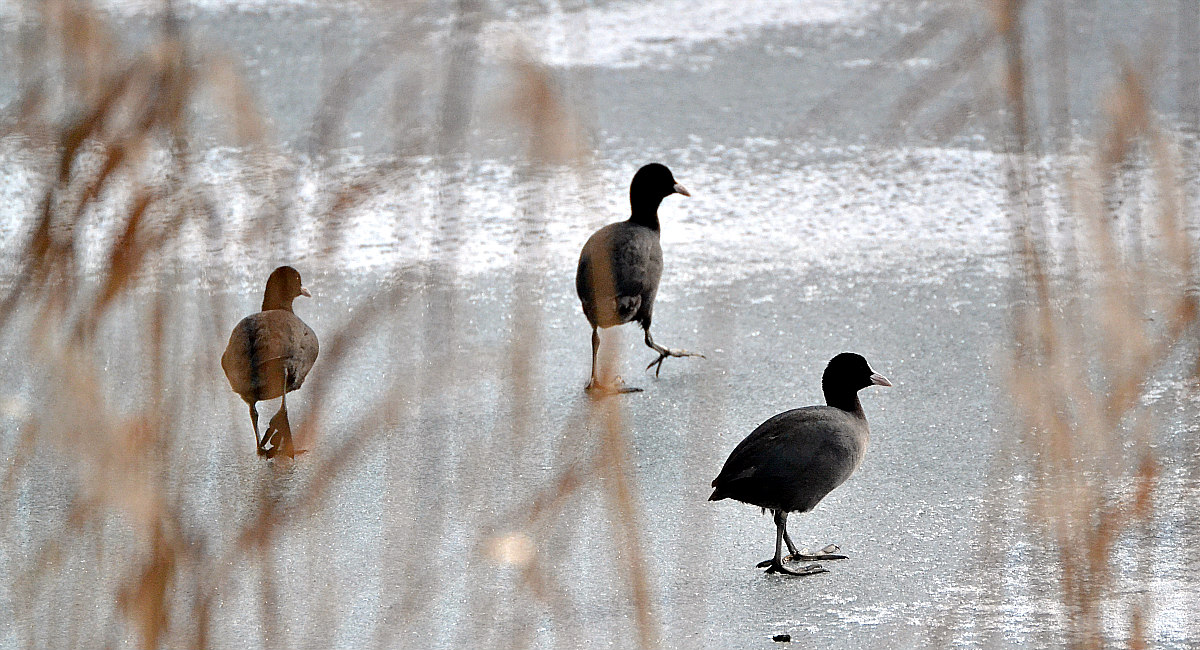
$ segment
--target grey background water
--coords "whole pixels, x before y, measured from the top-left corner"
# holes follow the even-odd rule
[[[259,566],[245,561],[215,602],[215,645],[484,647],[526,638],[536,647],[636,646],[608,508],[594,483],[555,516],[537,554],[549,571],[547,597],[535,599],[516,568],[494,558],[491,541],[520,529],[531,501],[593,452],[604,427],[585,393],[588,330],[572,291],[574,256],[590,230],[623,216],[628,179],[643,161],[664,161],[696,196],[669,198],[662,211],[666,268],[653,331],[658,342],[704,352],[708,359],[669,359],[659,379],[638,371],[651,357],[633,331],[605,337],[621,350],[621,373],[646,392],[620,398],[616,407],[627,428],[655,619],[667,647],[770,647],[776,633],[819,648],[912,647],[938,640],[961,647],[1061,645],[1064,613],[1038,559],[1054,550],[1022,521],[1022,480],[1004,388],[1009,291],[1002,120],[987,106],[999,81],[995,48],[981,48],[980,63],[925,97],[928,80],[953,71],[968,36],[986,31],[986,12],[907,3],[848,3],[844,19],[753,24],[712,39],[692,40],[676,25],[588,61],[589,49],[622,39],[620,16],[639,17],[637,4],[601,3],[576,47],[584,54],[552,68],[559,85],[581,113],[593,157],[583,168],[533,172],[520,163],[518,140],[496,136],[508,69],[482,45],[472,121],[449,164],[435,159],[438,93],[396,91],[394,80],[436,74],[411,44],[442,32],[446,9],[428,5],[409,23],[381,11],[302,5],[184,5],[186,29],[199,47],[224,53],[245,75],[270,122],[279,168],[301,180],[260,187],[255,165],[214,145],[209,174],[233,221],[277,199],[257,192],[304,193],[308,157],[331,150],[352,173],[415,152],[408,166],[385,179],[398,188],[347,224],[352,234],[331,254],[305,238],[306,228],[238,236],[183,250],[195,266],[172,291],[212,293],[235,315],[256,308],[263,276],[278,261],[298,266],[317,297],[295,308],[319,334],[338,331],[365,311],[364,298],[396,287],[401,298],[384,325],[340,366],[334,399],[308,457],[283,470],[267,467],[251,453],[243,405],[220,381],[216,352],[182,361],[203,380],[184,408],[194,434],[178,452],[177,485],[191,535],[217,558],[236,545],[221,533],[253,516],[265,491],[289,507],[324,458],[353,437],[366,439],[321,505],[283,533],[267,569],[280,594],[274,637],[263,636]],[[792,518],[793,538],[812,549],[834,541],[851,557],[808,580],[765,576],[753,566],[772,552],[771,521],[743,503],[707,503],[708,484],[735,443],[776,411],[821,401],[818,376],[827,359],[844,349],[862,353],[896,385],[862,394],[874,434],[865,465],[811,514]],[[1034,78],[1039,133],[1050,151],[1057,135],[1095,136],[1102,90],[1117,71],[1115,52],[1158,55],[1154,105],[1186,136],[1196,113],[1196,89],[1185,61],[1196,53],[1187,3],[1066,3],[1072,46],[1066,107],[1052,105],[1052,78]],[[1153,385],[1164,471],[1163,503],[1150,535],[1129,547],[1131,566],[1150,553],[1152,570],[1124,575],[1109,606],[1117,639],[1131,601],[1152,600],[1151,637],[1159,648],[1195,647],[1198,603],[1194,397],[1171,368]],[[0,564],[6,583],[21,573],[37,540],[64,525],[74,482],[51,456],[19,486]],[[0,607],[17,613],[0,631],[0,646],[61,645],[79,628],[111,645],[131,644],[126,626],[64,585],[37,602],[71,602],[66,622],[14,602],[14,591],[0,586]],[[385,79],[369,77],[330,142],[313,129],[326,94],[343,70],[369,69],[380,56]],[[106,382],[136,385],[138,345],[115,320],[108,329]],[[28,205],[21,202],[20,143],[5,146],[5,233],[20,232]],[[550,11],[527,3],[480,21],[577,26],[578,7]],[[359,429],[357,419],[398,376],[408,386],[389,417]],[[116,9],[111,17],[134,45],[153,27],[153,17]],[[1029,8],[1031,59],[1045,53],[1049,4]],[[10,399],[26,399],[27,370],[6,363]],[[106,585],[106,559],[68,570]],[[4,58],[14,53],[22,24],[9,20],[4,30]],[[8,104],[20,90],[13,76],[0,78],[0,102]],[[980,558],[998,553],[1011,559],[1000,574]],[[104,535],[117,550],[129,533],[115,526]],[[307,404],[302,392],[289,406],[302,418]]]

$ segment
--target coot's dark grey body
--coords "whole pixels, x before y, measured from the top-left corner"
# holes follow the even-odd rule
[[[801,575],[784,567],[781,549],[785,541],[793,559],[836,559],[844,556],[823,555],[803,556],[798,553],[786,530],[787,513],[810,511],[830,492],[847,480],[862,463],[869,440],[869,428],[857,392],[870,385],[891,386],[887,379],[873,371],[864,358],[856,354],[844,353],[833,358],[824,371],[822,384],[828,406],[811,406],[783,412],[767,420],[735,447],[712,485],[714,490],[709,500],[734,499],[772,511],[777,528],[776,552],[774,558],[759,565],[769,567],[767,571]],[[820,567],[805,568],[805,573],[820,572]]]
[[[286,408],[286,393],[301,388],[319,353],[318,339],[312,329],[293,313],[292,304],[295,297],[312,295],[302,285],[299,273],[291,267],[283,266],[274,270],[268,280],[261,311],[244,318],[234,329],[220,362],[232,389],[248,404],[259,455],[271,456],[280,453],[294,455]],[[265,436],[259,438],[256,402],[275,398],[284,397],[279,413],[272,418]]]
[[[583,311],[592,327],[592,371],[588,389],[609,389],[625,392],[641,390],[619,386],[604,387],[598,378],[596,363],[599,344],[598,328],[607,328],[636,321],[645,330],[645,344],[660,354],[647,368],[656,366],[656,377],[664,359],[669,356],[701,356],[682,350],[671,350],[655,343],[650,333],[654,302],[663,268],[663,262],[657,209],[665,197],[675,193],[691,196],[687,190],[675,181],[669,169],[660,164],[652,163],[640,168],[630,186],[631,216],[627,221],[610,224],[596,231],[587,241],[582,249],[577,270],[576,287]]]

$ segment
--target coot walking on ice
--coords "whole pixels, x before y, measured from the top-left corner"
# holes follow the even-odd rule
[[[295,455],[286,408],[286,393],[299,389],[318,356],[319,346],[317,337],[311,328],[295,315],[292,309],[293,299],[299,296],[311,297],[310,292],[302,286],[300,273],[290,266],[281,266],[272,272],[267,282],[261,311],[245,318],[234,328],[221,361],[223,369],[233,390],[248,404],[259,455],[271,457],[281,453],[290,457]],[[257,402],[282,396],[281,410],[271,419],[266,435],[259,439]]]
[[[780,413],[760,425],[731,452],[719,475],[712,483],[714,489],[709,501],[731,498],[772,511],[777,529],[774,558],[758,564],[770,573],[806,575],[825,571],[818,565],[811,565],[798,572],[784,567],[781,546],[785,542],[791,555],[787,560],[821,560],[842,559],[846,556],[830,554],[837,549],[831,545],[816,555],[800,555],[787,532],[786,522],[789,512],[809,512],[831,491],[845,481],[861,465],[869,439],[869,428],[857,392],[871,385],[892,386],[885,377],[873,371],[865,359],[858,354],[842,353],[831,359],[823,374],[822,386],[827,406],[810,406]]]
[[[592,360],[591,379],[586,389],[613,392],[634,392],[642,389],[626,387],[618,380],[612,385],[603,385],[597,374],[598,328],[607,328],[635,321],[645,330],[645,343],[660,356],[646,367],[656,367],[656,377],[666,357],[704,356],[684,350],[672,350],[655,343],[650,333],[653,305],[663,268],[659,223],[657,209],[664,198],[674,193],[690,196],[689,192],[675,180],[668,167],[652,162],[637,171],[630,186],[631,215],[628,220],[607,225],[592,234],[582,249],[577,269],[576,288],[584,313],[592,327]]]

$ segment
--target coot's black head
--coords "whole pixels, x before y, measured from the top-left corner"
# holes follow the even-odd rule
[[[873,385],[886,386],[892,385],[887,378],[873,370],[863,356],[853,353],[841,353],[833,358],[827,365],[822,378],[822,385],[828,404],[835,406],[856,394],[859,390]]]
[[[655,214],[659,205],[664,198],[674,193],[690,196],[689,191],[675,180],[670,170],[664,165],[657,163],[651,163],[640,168],[633,178],[630,188],[630,197],[632,209],[635,217],[640,213],[649,212]]]
[[[275,269],[268,278],[263,302],[262,311],[277,309],[291,310],[294,298],[301,296],[311,297],[311,293],[303,286],[299,272],[290,266],[282,266]]]

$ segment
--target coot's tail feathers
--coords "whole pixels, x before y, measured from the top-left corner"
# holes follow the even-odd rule
[[[628,322],[637,314],[640,309],[642,298],[639,294],[638,296],[621,296],[616,299],[618,317],[621,322]]]
[[[712,501],[716,501],[723,500],[730,497],[726,494],[722,492],[721,488],[716,488],[707,500]]]

